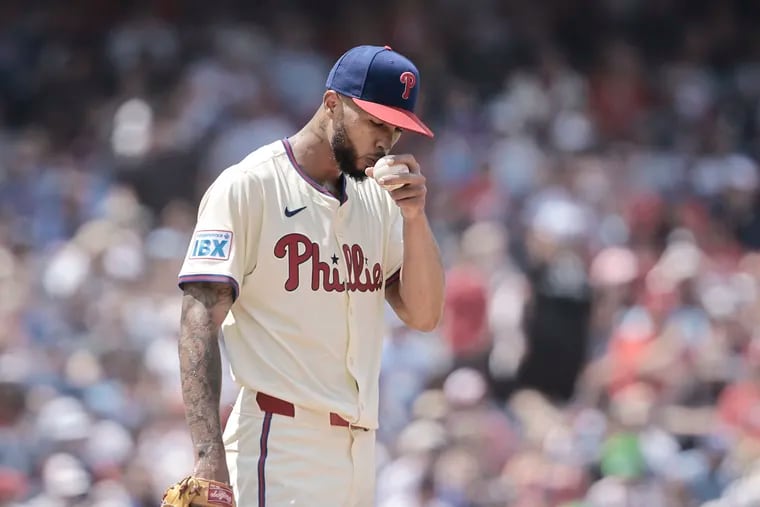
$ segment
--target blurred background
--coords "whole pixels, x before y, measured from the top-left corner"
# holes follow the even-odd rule
[[[157,506],[164,488],[191,471],[192,455],[182,411],[176,347],[181,302],[175,280],[192,230],[199,197],[216,175],[257,147],[295,132],[315,112],[331,64],[356,43],[389,44],[415,61],[422,71],[421,114],[437,134],[434,140],[405,135],[397,150],[415,153],[429,179],[429,212],[448,270],[445,320],[437,331],[426,336],[406,330],[388,311],[389,332],[384,351],[377,504],[382,507],[748,507],[760,505],[760,179],[760,3],[754,0],[542,0],[231,1],[163,0],[136,2],[1,0],[0,5],[0,504],[14,506]],[[236,389],[225,379],[223,411],[228,414]]]

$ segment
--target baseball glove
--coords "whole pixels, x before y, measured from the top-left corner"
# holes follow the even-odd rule
[[[192,506],[196,507],[235,507],[235,501],[233,491],[229,485],[216,481],[188,476],[167,489],[162,499],[161,507],[188,507]]]

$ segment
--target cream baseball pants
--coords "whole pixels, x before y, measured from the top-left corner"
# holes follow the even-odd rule
[[[238,507],[372,507],[375,503],[375,431],[336,423],[334,414],[311,411],[249,389],[242,388],[224,431],[226,457]]]

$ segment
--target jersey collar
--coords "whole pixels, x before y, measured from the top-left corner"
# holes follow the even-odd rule
[[[334,199],[336,198],[332,193],[309,176],[301,165],[297,161],[295,157],[291,146],[287,138],[283,138],[282,141],[289,160],[292,165],[301,177],[314,188],[320,192]],[[345,175],[341,172],[339,181],[340,195],[338,200],[341,205],[347,201],[347,181]]]

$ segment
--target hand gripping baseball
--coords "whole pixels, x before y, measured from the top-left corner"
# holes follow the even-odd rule
[[[368,176],[376,179],[380,185],[390,192],[391,196],[400,208],[403,216],[407,219],[414,218],[424,213],[425,203],[425,197],[427,192],[426,179],[421,173],[419,164],[412,154],[406,154],[384,156],[373,168],[369,168],[365,171]]]

